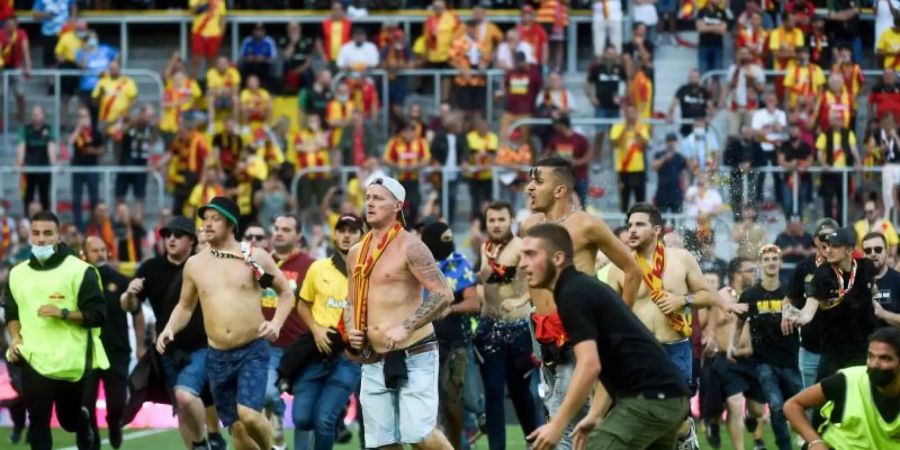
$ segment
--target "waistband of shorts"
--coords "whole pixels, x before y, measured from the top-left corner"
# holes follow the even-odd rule
[[[269,346],[268,342],[262,338],[257,338],[252,340],[241,346],[228,349],[217,349],[213,347],[208,347],[209,352],[216,352],[222,354],[234,353],[239,352],[250,350],[252,347],[260,345],[260,343],[265,344],[267,349]]]
[[[431,351],[438,351],[438,342],[435,335],[431,334],[403,350],[406,356],[408,357]]]

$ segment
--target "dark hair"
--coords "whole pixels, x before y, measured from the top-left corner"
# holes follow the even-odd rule
[[[887,344],[893,348],[895,353],[900,357],[900,329],[893,327],[882,327],[869,336],[869,342],[879,342]]]
[[[299,233],[300,229],[300,223],[301,223],[297,215],[296,215],[292,213],[285,213],[287,214],[282,214],[276,217],[276,220],[280,218],[284,218],[291,219],[294,221],[294,231]]]
[[[36,213],[31,217],[31,222],[43,221],[44,222],[53,222],[56,226],[59,230],[60,223],[58,218],[53,212],[49,211],[40,211]]]
[[[862,240],[863,242],[867,240],[874,239],[881,239],[884,244],[885,247],[887,247],[888,243],[885,236],[880,232],[874,231],[876,232],[870,232],[865,235],[864,236]]]
[[[629,220],[631,216],[636,213],[643,213],[648,214],[651,225],[663,227],[663,220],[660,211],[652,204],[644,202],[639,202],[631,206],[628,211],[626,216],[626,220]]]
[[[617,227],[613,230],[613,234],[618,237],[621,233],[626,232],[630,229],[627,225],[622,225]]]
[[[507,202],[503,201],[495,201],[488,204],[485,209],[485,217],[487,211],[497,211],[508,210],[510,217],[513,217],[514,215],[513,209],[511,204]]]
[[[571,264],[574,256],[574,249],[572,240],[568,231],[560,225],[552,223],[541,223],[530,228],[524,236],[539,239],[546,244],[546,249],[550,254],[560,251],[564,253],[566,265]]]
[[[539,160],[535,165],[535,167],[546,167],[551,169],[551,171],[569,191],[574,191],[575,179],[574,169],[570,161],[557,156],[552,156]]]
[[[749,258],[737,256],[728,263],[727,268],[727,278],[730,282],[733,278],[740,270],[741,266],[745,263],[752,262]]]

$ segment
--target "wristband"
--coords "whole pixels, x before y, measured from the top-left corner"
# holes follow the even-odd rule
[[[807,449],[812,449],[813,446],[820,444],[827,447],[822,439],[817,439],[812,441],[807,444]]]
[[[61,319],[65,321],[69,316],[70,312],[68,309],[64,308],[62,309],[61,310]]]

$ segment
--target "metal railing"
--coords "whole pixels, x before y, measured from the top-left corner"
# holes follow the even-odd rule
[[[0,193],[4,188],[7,175],[18,177],[25,174],[50,174],[51,178],[50,199],[51,209],[55,210],[58,204],[58,191],[61,180],[71,181],[71,174],[99,174],[102,178],[102,191],[101,198],[108,205],[113,206],[115,201],[113,175],[132,174],[147,174],[155,181],[156,187],[157,206],[160,211],[165,207],[165,183],[162,175],[143,166],[58,166],[0,166]]]
[[[721,77],[727,75],[730,69],[716,69],[704,72],[701,76],[700,84],[703,84],[709,81],[713,77]],[[860,72],[866,77],[876,77],[883,74],[883,70],[865,69]],[[786,74],[786,71],[782,70],[769,70],[767,69],[762,71],[765,77],[782,76]],[[822,68],[823,72],[827,72],[828,68]]]
[[[61,77],[80,77],[84,75],[101,75],[97,72],[69,69],[37,69],[30,72],[30,77],[43,77],[48,76],[52,77],[54,89],[53,102],[53,118],[52,122],[55,135],[60,142],[64,142],[61,132],[62,97],[61,86]],[[3,137],[3,149],[10,149],[10,117],[9,104],[12,98],[10,87],[10,77],[22,77],[24,73],[20,70],[1,71],[2,81],[2,91],[4,98],[2,107]],[[156,87],[159,93],[158,98],[157,111],[161,111],[161,106],[164,90],[164,85],[161,77],[158,72],[145,69],[123,69],[120,74],[133,78],[148,78]]]
[[[185,10],[161,11],[117,12],[111,13],[87,11],[79,15],[89,24],[118,26],[122,65],[127,68],[129,58],[129,28],[133,25],[177,25],[179,29],[179,47],[182,55],[188,55],[190,27],[193,19],[189,11]],[[249,11],[228,12],[225,19],[226,25],[230,25],[231,58],[237,61],[241,37],[239,25],[248,25],[260,22],[271,24],[286,24],[294,21],[305,24],[318,24],[329,15],[329,11],[293,10],[259,12]],[[398,11],[370,11],[367,17],[352,18],[352,23],[373,24],[380,24],[390,20],[398,22],[403,26],[407,36],[411,36],[411,25],[424,23],[429,15],[428,10],[402,10]],[[570,11],[569,24],[567,28],[566,59],[568,73],[576,73],[578,42],[577,27],[581,24],[590,24],[592,20],[591,12],[583,11]],[[495,23],[518,23],[520,19],[520,12],[515,10],[488,11],[488,18]],[[471,10],[454,10],[463,24],[472,16]],[[29,15],[21,13],[19,21],[23,23],[38,23]],[[623,24],[623,30],[630,30],[630,21],[627,16]]]

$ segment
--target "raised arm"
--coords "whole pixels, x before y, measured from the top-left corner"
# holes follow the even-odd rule
[[[596,245],[610,260],[615,266],[622,270],[623,276],[621,295],[626,304],[631,307],[637,295],[642,277],[642,273],[636,261],[625,245],[614,235],[612,231],[604,221],[595,218],[587,228],[588,240]]]

